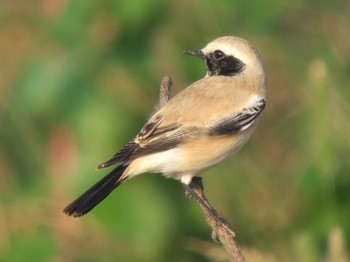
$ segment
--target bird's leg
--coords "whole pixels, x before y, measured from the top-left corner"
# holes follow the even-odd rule
[[[200,205],[204,211],[205,212],[208,224],[214,229],[212,235],[213,239],[215,240],[217,236],[216,230],[217,231],[218,226],[223,226],[234,238],[235,234],[230,227],[230,225],[228,221],[224,218],[215,210],[206,197],[204,193],[204,189],[201,177],[194,177],[189,185],[184,184],[185,190],[185,196],[188,198],[194,197],[195,199]]]

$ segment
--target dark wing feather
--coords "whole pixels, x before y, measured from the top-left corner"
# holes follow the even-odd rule
[[[136,139],[132,140],[128,143],[122,148],[114,155],[108,160],[98,166],[97,165],[97,169],[101,169],[123,162],[127,161],[133,152],[138,149],[140,145],[138,141],[141,139],[144,139],[150,136],[160,123],[161,123],[163,119],[162,117],[158,117],[153,120],[155,121],[147,122],[140,132],[136,138]]]
[[[190,128],[185,129],[180,127],[172,126],[170,127],[165,127],[160,129],[156,129],[152,135],[146,139],[140,141],[140,147],[135,151],[135,155],[132,156],[132,158],[137,157],[144,155],[151,154],[164,151],[169,150],[184,142],[189,133],[193,133],[195,129],[188,129]]]
[[[154,122],[148,122],[134,140],[131,141],[127,144],[110,159],[103,163],[98,166],[97,169],[105,168],[119,163],[123,163],[134,159],[140,156],[164,151],[175,147],[183,141],[185,137],[189,132],[193,131],[193,129],[184,129],[177,125],[174,125],[162,127],[158,127],[161,122],[162,122],[163,118],[157,117]]]
[[[248,108],[245,108],[241,111],[229,117],[225,118],[211,128],[209,132],[210,135],[227,135],[234,134],[246,128],[253,123],[254,120],[258,117],[265,107],[266,101],[267,100],[263,99],[259,101],[253,106]]]
[[[96,169],[101,169],[126,161],[135,150],[139,147],[138,143],[135,142],[135,140],[133,140],[128,143],[115,154],[112,158],[96,167],[98,168]]]

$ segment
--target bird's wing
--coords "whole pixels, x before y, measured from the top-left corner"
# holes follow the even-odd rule
[[[151,118],[142,129],[138,135],[115,154],[112,158],[98,166],[97,169],[101,169],[120,163],[131,161],[137,157],[143,155],[155,153],[171,149],[175,147],[183,141],[187,137],[189,133],[193,133],[194,128],[184,128],[179,125],[175,124],[166,126],[159,127],[160,123],[162,122],[163,118],[159,117],[154,118],[156,119]]]
[[[223,118],[218,121],[210,127],[209,134],[212,135],[218,135],[233,134],[246,129],[253,123],[263,110],[266,104],[266,99],[260,99],[254,104],[248,107],[244,108],[239,112],[235,112],[235,113],[229,116]]]
[[[134,141],[136,140],[132,140],[128,143],[122,148],[114,155],[108,160],[104,162],[97,166],[97,169],[101,169],[120,163],[122,163],[127,160],[134,151],[138,148],[138,144]]]

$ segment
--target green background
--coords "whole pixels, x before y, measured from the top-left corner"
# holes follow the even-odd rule
[[[144,175],[125,183],[91,213],[83,218],[76,219],[64,216],[62,208],[108,172],[93,170],[136,135],[157,104],[160,79],[167,74],[173,78],[175,94],[205,74],[205,67],[200,60],[182,54],[182,50],[199,49],[218,36],[237,35],[249,40],[260,50],[268,76],[269,100],[258,127],[248,144],[236,155],[203,175],[207,195],[217,209],[230,221],[237,235],[237,241],[249,261],[345,261],[349,260],[350,213],[350,1],[252,1],[122,0],[83,1],[63,0],[17,1],[2,0],[0,7],[0,261],[225,261],[224,251],[211,241],[211,233],[197,204],[185,199],[181,183],[156,175]]]

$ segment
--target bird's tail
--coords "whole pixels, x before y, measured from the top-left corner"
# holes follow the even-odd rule
[[[63,212],[69,216],[79,217],[84,215],[91,210],[103,200],[118,186],[127,178],[122,176],[128,165],[119,165],[82,195],[64,209]]]

